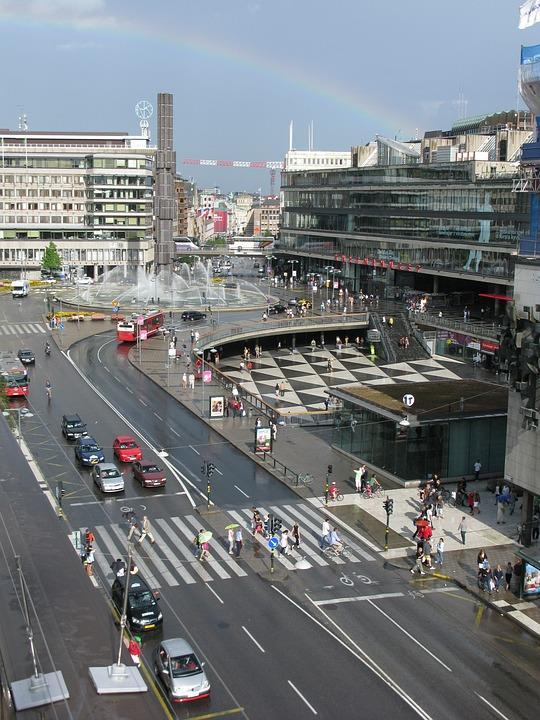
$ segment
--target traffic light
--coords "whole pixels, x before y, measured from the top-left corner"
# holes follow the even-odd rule
[[[329,464],[327,469],[327,473],[330,475],[331,475],[333,471],[333,467],[332,464]]]
[[[383,502],[383,506],[387,514],[387,515],[391,515],[393,512],[393,499],[389,498],[388,498]]]
[[[283,524],[281,519],[276,517],[273,517],[272,528],[272,534],[274,535],[280,531],[282,527]]]
[[[207,464],[206,473],[208,478],[212,477],[213,474],[215,469],[215,465],[211,463],[209,463]]]

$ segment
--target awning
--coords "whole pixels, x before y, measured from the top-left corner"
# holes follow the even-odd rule
[[[479,297],[482,297],[497,300],[511,302],[513,302],[514,298],[510,296],[503,295],[491,293],[479,293]]]

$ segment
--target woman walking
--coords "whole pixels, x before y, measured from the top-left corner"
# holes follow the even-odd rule
[[[299,549],[300,541],[299,525],[295,521],[291,530],[291,537],[294,543],[295,548]]]

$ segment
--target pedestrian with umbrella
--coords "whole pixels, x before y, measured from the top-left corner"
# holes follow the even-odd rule
[[[199,534],[199,543],[200,551],[199,560],[203,561],[209,557],[209,542],[212,537],[212,532],[208,531],[205,531]]]
[[[230,555],[234,555],[235,537],[235,529],[239,527],[239,524],[234,523],[224,527],[227,531],[227,539],[229,547],[228,551]]]

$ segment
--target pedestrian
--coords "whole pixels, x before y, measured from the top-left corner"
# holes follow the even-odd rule
[[[512,563],[509,561],[506,566],[504,575],[505,583],[505,589],[506,591],[510,591],[512,577],[513,571]]]
[[[135,513],[131,512],[128,518],[130,524],[130,528],[128,534],[127,540],[130,541],[135,533],[141,534],[141,530],[139,522],[137,517]]]
[[[206,541],[200,542],[200,550],[199,561],[203,561],[209,557],[209,544],[208,540],[204,540]]]
[[[140,545],[146,537],[148,537],[152,545],[155,544],[155,540],[151,531],[150,521],[146,515],[144,514],[142,524],[142,530],[138,542]]]
[[[497,511],[496,520],[497,524],[505,523],[506,522],[503,518],[505,517],[506,505],[501,501],[500,500],[497,504]]]
[[[275,388],[275,397],[278,398],[279,398],[280,391],[280,387],[279,383],[276,383]]]
[[[192,371],[189,375],[189,388],[192,390],[194,390],[195,386],[195,376],[193,372]]]
[[[283,381],[279,384],[279,394],[281,398],[283,398],[285,394],[285,385]]]
[[[271,424],[272,440],[274,442],[276,442],[277,438],[277,426],[276,422],[272,422]]]
[[[95,542],[95,536],[93,532],[89,529],[87,528],[85,532],[85,544],[86,546],[91,545]]]
[[[324,518],[322,525],[320,542],[319,544],[321,548],[321,550],[324,546],[324,538],[328,536],[330,534],[331,530],[331,526],[328,518]]]
[[[481,500],[480,495],[478,491],[476,491],[475,493],[474,491],[473,504],[473,515],[475,511],[478,514],[480,514],[480,510],[479,507]]]
[[[495,586],[495,591],[498,593],[503,584],[504,580],[504,576],[505,574],[500,564],[497,564],[495,569],[493,572],[493,578]]]
[[[436,513],[437,517],[443,519],[444,515],[444,502],[443,497],[444,496],[440,495],[437,497],[436,504],[436,508],[437,512]]]
[[[135,666],[139,667],[141,663],[141,640],[140,636],[136,635],[130,639],[128,647],[128,651],[135,665]]]
[[[469,507],[469,511],[470,515],[474,515],[474,497],[475,493],[471,491],[471,492],[468,493],[467,498],[467,506]]]
[[[480,479],[480,473],[482,466],[481,462],[477,459],[473,466],[474,472],[474,480],[477,481]]]
[[[422,545],[422,549],[424,554],[423,563],[429,568],[431,568],[431,563],[432,545],[430,539],[425,539]]]
[[[445,542],[442,536],[437,543],[436,548],[436,554],[435,563],[442,567],[443,563]]]
[[[300,537],[299,526],[297,522],[294,522],[290,534],[293,539],[294,544],[296,548],[299,548],[300,542]]]
[[[195,342],[198,343],[200,336],[200,335],[199,331],[195,331]]]
[[[124,577],[126,569],[126,563],[120,558],[118,558],[112,562],[110,566],[112,570],[116,577]]]
[[[477,564],[479,569],[484,566],[485,562],[486,564],[488,559],[486,553],[484,549],[480,549],[477,555]]]
[[[424,575],[426,574],[423,568],[423,564],[424,554],[422,544],[419,544],[416,551],[414,567],[410,570],[411,574],[414,574],[417,569],[420,575]]]
[[[257,417],[255,423],[255,428],[258,429],[261,427],[262,427],[262,419],[259,417]]]
[[[495,505],[497,506],[499,502],[499,500],[501,493],[500,489],[500,485],[498,482],[495,487],[495,492],[494,490],[495,498]]]
[[[466,543],[466,534],[468,530],[468,522],[466,516],[462,516],[461,522],[459,523],[458,527],[458,531],[459,531],[461,535],[462,543],[464,546]]]
[[[190,335],[191,344],[193,345],[195,341],[195,334],[193,330],[192,330],[190,334]]]
[[[204,531],[202,528],[195,534],[193,542],[196,548],[195,554],[199,556],[201,545],[200,536]]]
[[[360,466],[354,470],[355,488],[357,493],[361,493],[362,489],[362,466]]]
[[[234,555],[234,549],[235,535],[234,530],[233,528],[229,528],[227,538],[229,547],[228,551],[230,555]]]
[[[522,572],[523,568],[521,559],[518,559],[513,567],[513,572],[515,591],[519,592],[521,584]]]
[[[82,560],[83,560],[83,565],[88,576],[93,576],[93,566],[95,558],[93,549],[91,545],[87,545],[85,548]]]
[[[279,550],[280,554],[285,555],[289,554],[289,541],[288,530],[284,529],[281,533],[279,544]]]
[[[242,530],[240,527],[236,529],[235,534],[235,554],[237,558],[240,557],[241,549],[242,551],[243,541]]]
[[[185,371],[182,376],[182,385],[183,389],[187,389],[188,385],[188,379],[187,374]]]

